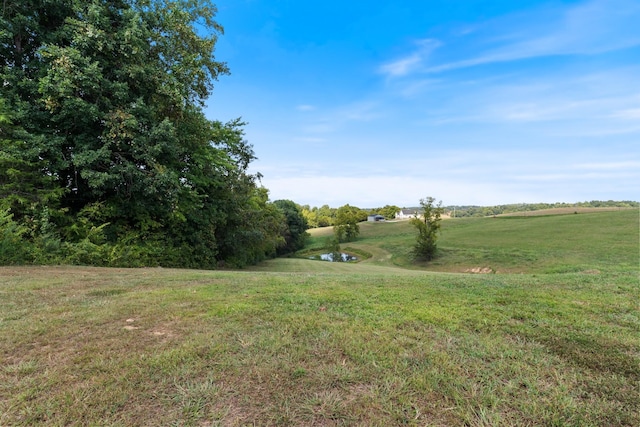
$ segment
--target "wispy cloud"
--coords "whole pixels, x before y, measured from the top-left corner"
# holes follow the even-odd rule
[[[626,120],[631,120],[635,121],[640,120],[640,108],[632,108],[630,109],[626,109],[615,111],[611,114],[611,117],[614,118]]]
[[[350,104],[335,107],[317,116],[311,117],[309,121],[302,126],[303,131],[314,135],[335,132],[344,128],[355,122],[369,122],[384,116],[377,101],[368,101],[355,102]]]
[[[313,137],[297,137],[293,139],[295,142],[299,142],[313,144],[318,144],[322,143],[327,142],[327,138]]]
[[[552,183],[554,182],[559,183],[565,183],[573,181],[596,180],[610,180],[613,178],[621,180],[627,178],[637,177],[637,175],[630,172],[603,173],[591,172],[589,173],[583,173],[577,174],[563,173],[535,174],[521,175],[512,177],[512,179],[522,181]]]
[[[414,52],[408,56],[382,65],[380,68],[381,73],[391,76],[402,76],[407,74],[415,69],[422,63],[423,59],[423,55],[418,52]]]
[[[336,156],[329,172],[321,163],[290,165],[286,171],[275,165],[265,175],[264,183],[277,198],[288,198],[303,204],[317,205],[326,203],[335,207],[348,203],[363,207],[377,207],[388,203],[403,206],[415,206],[419,199],[429,195],[443,200],[445,204],[468,204],[489,205],[502,203],[576,201],[617,198],[628,199],[640,177],[640,159],[625,159],[625,153],[614,153],[600,161],[595,161],[588,152],[557,152],[554,157],[534,146],[527,148],[492,148],[484,147],[459,149],[431,148],[426,152],[394,148],[393,156],[380,163],[369,163],[360,158]]]
[[[606,170],[623,171],[623,170],[635,172],[636,175],[640,175],[640,161],[618,161],[614,162],[583,163],[574,165],[572,169],[585,170]]]
[[[458,88],[452,88],[451,84],[431,87],[430,92],[423,96],[424,124],[442,126],[458,123],[473,123],[509,125],[543,123],[553,124],[553,127],[538,127],[538,132],[546,129],[556,135],[564,134],[589,135],[620,134],[637,132],[640,124],[640,82],[637,78],[639,67],[587,72],[578,67],[565,67],[559,72],[551,68],[538,72],[522,72],[516,76],[508,75],[502,79],[489,78],[467,86],[458,81]],[[432,98],[439,102],[428,102]]]
[[[409,54],[403,57],[381,65],[379,69],[380,72],[390,77],[397,77],[404,76],[422,68],[423,64],[434,50],[441,46],[441,42],[434,39],[424,39],[416,42],[417,48]]]
[[[415,206],[419,204],[419,199],[428,196],[435,197],[447,204],[497,204],[501,200],[520,200],[522,193],[515,195],[515,191],[488,183],[477,182],[473,183],[429,177],[385,176],[373,175],[356,177],[337,175],[330,176],[320,175],[301,177],[294,180],[282,178],[271,178],[265,181],[265,186],[280,197],[295,200],[299,203],[315,205],[317,200],[335,207],[349,203],[364,208],[374,208],[389,204],[395,204],[401,206]]]
[[[387,204],[395,204],[401,206],[416,206],[420,198],[430,196],[443,200],[444,204],[466,204],[489,205],[524,202],[573,202],[598,199],[622,199],[632,191],[638,175],[630,171],[613,173],[599,172],[568,173],[559,168],[548,172],[538,173],[532,172],[513,175],[506,178],[504,174],[497,173],[492,177],[483,172],[478,175],[478,179],[472,180],[465,176],[458,177],[428,173],[408,175],[388,175],[372,174],[356,176],[320,173],[316,175],[299,175],[294,179],[270,175],[263,183],[279,198],[293,199],[299,203],[312,205],[327,204],[336,207],[349,203],[364,208],[378,207]],[[612,187],[612,180],[620,183]]]
[[[307,104],[304,104],[296,106],[296,110],[305,112],[308,111],[313,111],[317,108],[315,106]]]
[[[565,8],[541,8],[523,13],[508,15],[483,23],[482,30],[476,30],[474,45],[460,50],[452,50],[466,40],[465,33],[455,32],[452,37],[444,37],[438,40],[426,39],[415,49],[404,57],[384,64],[380,67],[380,71],[392,77],[406,76],[413,73],[438,73],[492,63],[507,62],[531,58],[564,55],[584,55],[595,54],[632,47],[640,45],[640,3],[634,0],[595,0]],[[430,55],[438,47],[442,55]],[[470,56],[451,52],[475,52]]]
[[[426,72],[439,72],[497,62],[504,62],[537,57],[580,54],[584,55],[601,53],[640,45],[640,32],[638,25],[640,21],[640,2],[627,0],[597,0],[574,6],[564,11],[560,10],[555,13],[545,9],[515,16],[506,16],[495,21],[488,27],[500,33],[498,28],[517,31],[514,36],[503,40],[498,39],[497,45],[483,51],[475,57],[445,63],[428,68]]]

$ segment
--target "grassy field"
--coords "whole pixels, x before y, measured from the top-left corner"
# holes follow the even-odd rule
[[[382,266],[389,265],[406,268],[418,268],[422,270],[446,272],[467,272],[473,269],[483,268],[502,273],[540,273],[589,271],[595,269],[610,271],[638,268],[640,253],[639,212],[635,209],[613,211],[603,210],[595,212],[593,208],[586,213],[526,216],[502,216],[493,218],[473,218],[442,220],[442,233],[438,241],[440,251],[437,259],[429,264],[417,265],[412,262],[411,249],[415,242],[416,230],[407,221],[372,223],[361,223],[361,238],[354,242],[343,244],[343,249],[352,248],[370,253],[372,257],[363,262]],[[332,233],[332,227],[311,230],[310,248],[321,248]],[[561,209],[547,212],[565,213]]]
[[[79,267],[0,267],[0,425],[178,425],[209,426],[279,425],[283,426],[394,425],[423,426],[640,426],[639,217],[634,210],[628,211],[517,218],[456,219],[443,222],[440,258],[431,266],[410,265],[408,255],[413,236],[408,223],[363,224],[361,238],[347,246],[372,256],[359,263],[329,263],[296,258],[272,260],[249,271],[199,271],[156,269],[103,269]],[[488,267],[499,274],[464,274],[472,267]],[[321,248],[325,230],[316,230],[310,246]]]
[[[637,208],[629,207],[563,207],[557,208],[542,209],[530,211],[514,212],[506,214],[502,214],[497,216],[529,216],[552,215],[572,214],[583,213],[600,213],[610,211],[633,210],[637,210]]]

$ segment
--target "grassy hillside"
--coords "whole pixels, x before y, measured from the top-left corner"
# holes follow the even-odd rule
[[[480,426],[640,426],[640,335],[638,261],[638,213],[610,213],[517,219],[495,218],[445,221],[441,241],[443,253],[436,266],[404,268],[413,232],[407,223],[363,224],[361,239],[352,244],[373,254],[368,260],[355,264],[331,263],[294,258],[274,260],[251,271],[200,271],[157,269],[50,268],[46,267],[0,268],[0,425],[146,425],[241,426],[247,425]],[[441,272],[486,265],[491,260],[499,271],[526,270],[525,274],[465,274]],[[516,253],[518,261],[511,264],[508,254]],[[474,254],[473,262],[459,263]],[[522,267],[525,255],[532,260]]]
[[[464,272],[476,268],[486,268],[496,272],[572,272],[592,270],[610,270],[638,268],[639,260],[640,219],[638,210],[603,211],[575,214],[536,216],[505,216],[485,218],[467,218],[444,220],[438,243],[440,250],[436,261],[423,265],[414,265],[410,253],[415,241],[416,230],[407,221],[378,223],[361,223],[361,237],[355,242],[343,244],[343,248],[350,247],[366,251],[374,256],[364,262],[380,265],[392,265],[408,268],[421,268],[433,271]],[[309,247],[321,247],[326,237],[331,235],[331,228],[311,230],[312,238]]]

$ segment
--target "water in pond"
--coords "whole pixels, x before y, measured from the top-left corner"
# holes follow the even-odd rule
[[[334,262],[334,254],[332,253],[325,253],[319,255],[319,258],[324,261]],[[342,262],[345,262],[357,260],[357,258],[349,254],[345,253],[341,253]]]

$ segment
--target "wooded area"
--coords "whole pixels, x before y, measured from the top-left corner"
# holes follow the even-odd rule
[[[0,226],[4,263],[43,262],[72,262],[105,265],[154,265],[209,268],[223,265],[244,266],[276,254],[292,240],[287,219],[292,216],[268,200],[268,191],[259,184],[260,175],[247,172],[255,156],[251,145],[244,139],[241,119],[226,123],[208,120],[201,110],[218,77],[229,72],[227,65],[214,57],[216,40],[223,30],[214,19],[217,8],[207,0],[24,0],[3,2],[0,29],[0,75],[3,87],[0,103],[1,131],[0,182]]]

